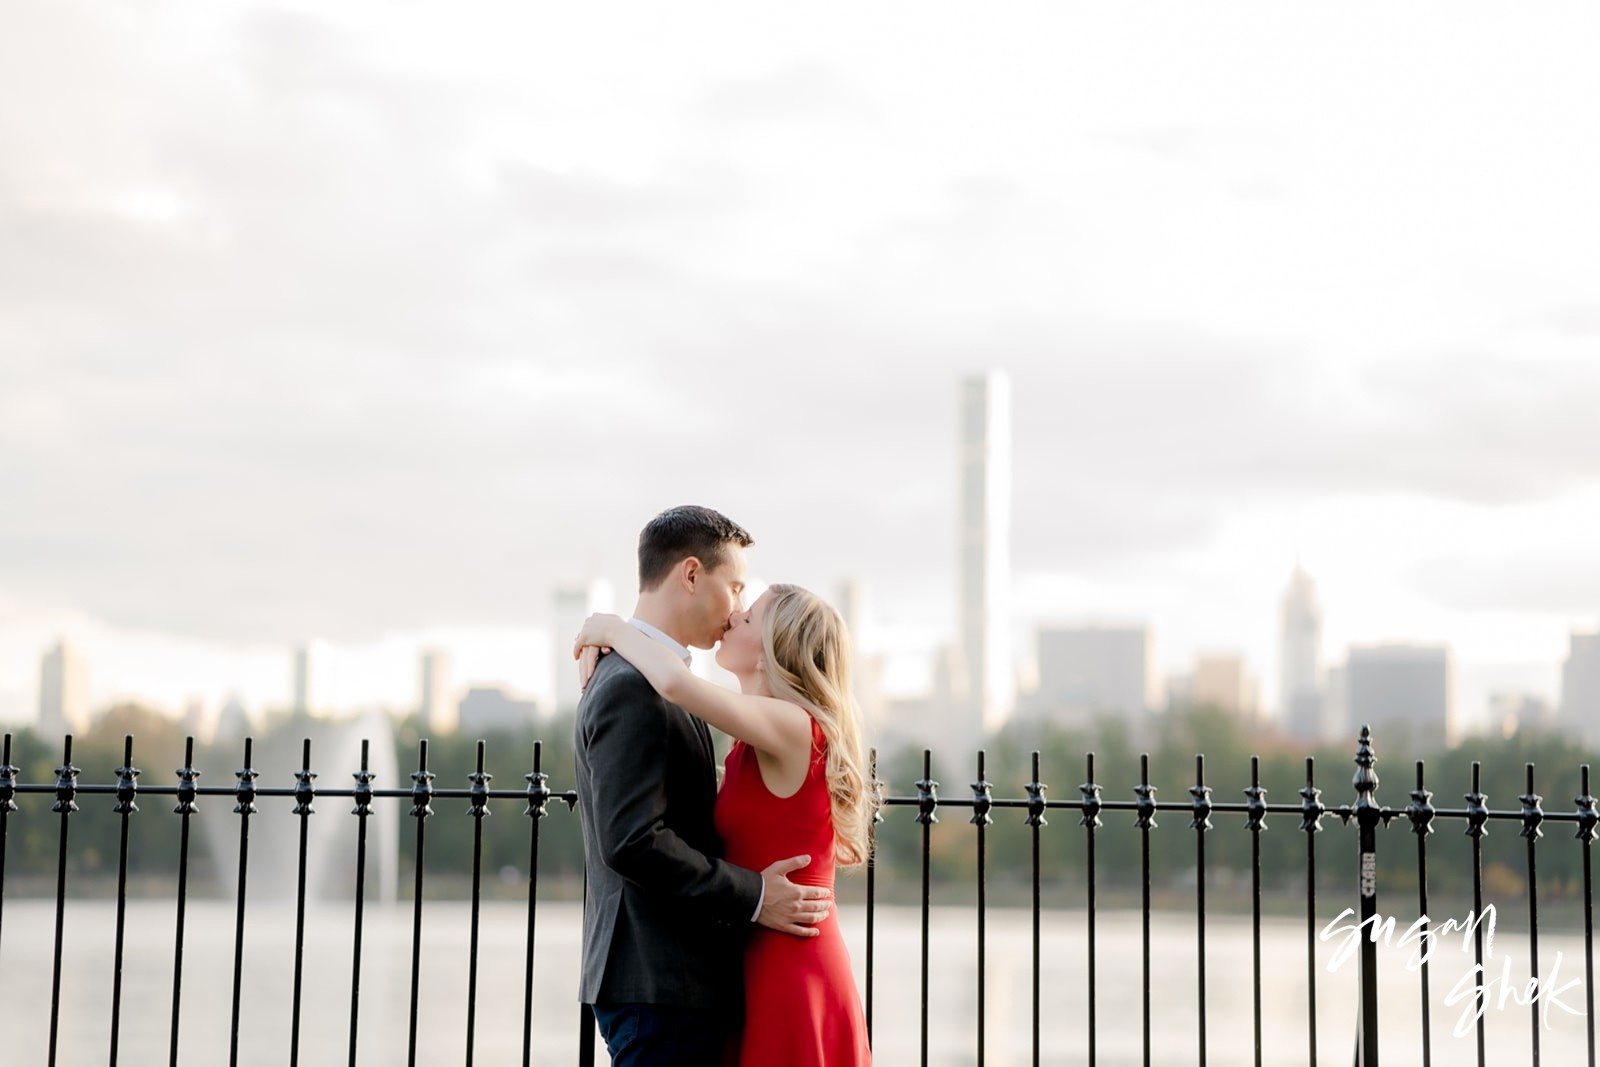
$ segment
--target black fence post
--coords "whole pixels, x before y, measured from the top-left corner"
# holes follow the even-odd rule
[[[314,781],[317,775],[311,768],[311,738],[303,738],[302,768],[295,772],[294,798],[296,802],[293,813],[299,820],[295,939],[290,1041],[290,1067],[298,1067],[303,973],[309,816],[315,813],[314,804],[315,796]]]
[[[1482,839],[1488,835],[1487,823],[1490,813],[1486,804],[1488,797],[1481,790],[1481,762],[1473,761],[1471,768],[1471,791],[1463,796],[1467,806],[1467,829],[1463,832],[1472,839],[1472,852],[1474,959],[1479,974],[1483,973],[1484,943],[1482,930],[1483,898]],[[1486,1037],[1484,1012],[1479,1011],[1476,1022],[1476,1047],[1478,1067],[1486,1066]]]
[[[1038,1067],[1040,1061],[1041,947],[1041,870],[1039,829],[1049,824],[1044,814],[1048,803],[1045,796],[1048,786],[1040,780],[1040,751],[1034,750],[1031,755],[1032,779],[1025,786],[1028,803],[1026,824],[1031,830],[1032,860],[1032,966],[1031,1034],[1032,1066]]]
[[[1582,845],[1585,955],[1585,984],[1588,1067],[1596,1067],[1595,1006],[1593,952],[1593,912],[1591,846],[1600,830],[1600,805],[1590,791],[1590,764],[1580,766],[1580,796],[1575,798],[1578,825],[1575,837]]]
[[[1086,915],[1087,935],[1088,1067],[1097,1067],[1097,1014],[1096,1005],[1097,983],[1096,902],[1097,877],[1096,868],[1096,832],[1101,826],[1102,788],[1095,780],[1095,755],[1091,752],[1086,754],[1086,781],[1079,786],[1081,814],[1078,824],[1086,829]]]
[[[0,935],[3,935],[3,925],[5,890],[6,854],[9,814],[17,810],[14,800],[16,789],[16,777],[20,769],[11,764],[12,744],[12,734],[6,733],[3,738],[3,749],[0,753]]]
[[[257,792],[255,782],[259,775],[252,767],[253,738],[246,737],[244,741],[243,767],[236,772],[235,805],[233,813],[240,815],[234,956],[229,1062],[231,1067],[237,1067],[242,985],[250,817],[257,813],[256,800]]]
[[[1197,973],[1196,984],[1198,1019],[1197,1051],[1199,1067],[1207,1066],[1206,913],[1206,833],[1211,829],[1212,789],[1205,785],[1204,754],[1195,754],[1195,785],[1190,787],[1192,816],[1189,828],[1196,831],[1196,899]]]
[[[1424,779],[1425,770],[1424,761],[1418,760],[1416,764],[1416,789],[1410,793],[1411,802],[1405,812],[1412,825],[1412,829],[1417,838],[1419,920],[1425,935],[1429,928],[1428,918],[1429,910],[1426,838],[1433,833],[1432,821],[1436,812],[1431,803],[1433,794],[1425,788]],[[1430,961],[1425,955],[1420,967],[1420,986],[1423,1054],[1422,1067],[1431,1067],[1431,1032]]]
[[[173,984],[169,1045],[169,1067],[178,1067],[179,1032],[188,877],[188,867],[191,819],[197,808],[198,782],[201,772],[193,767],[194,737],[188,736],[185,743],[184,766],[175,771],[179,781],[175,791],[176,803],[172,812],[180,816],[180,846],[176,893]]]
[[[16,792],[16,777],[21,769],[11,764],[12,744],[12,734],[6,733],[3,738],[3,751],[0,755],[0,933],[3,933],[7,834],[10,813],[17,810],[14,800]]]
[[[1358,883],[1360,930],[1371,931],[1377,922],[1376,851],[1376,830],[1383,813],[1373,796],[1380,782],[1374,768],[1377,761],[1372,746],[1370,726],[1363,724],[1354,761],[1358,768],[1353,777],[1353,785],[1357,793],[1353,808],[1359,835],[1359,860]],[[1360,1006],[1358,1018],[1357,1067],[1378,1067],[1378,1000],[1376,942],[1369,936],[1361,940],[1360,973]]]
[[[77,789],[76,780],[81,769],[73,765],[71,758],[73,737],[69,734],[64,737],[64,755],[62,765],[56,768],[57,781],[55,789],[56,801],[51,810],[61,815],[56,890],[55,932],[48,1061],[49,1067],[55,1067],[58,1043],[60,995],[64,941],[64,915],[69,819],[71,814],[79,810],[75,800]]]
[[[351,773],[354,780],[352,791],[353,808],[350,813],[358,818],[352,951],[352,968],[348,1056],[348,1067],[356,1067],[358,1038],[362,948],[364,929],[365,881],[366,876],[368,823],[373,793],[372,783],[377,776],[370,771],[370,741],[364,738],[361,743],[360,770]]]
[[[117,802],[113,809],[120,817],[120,833],[115,942],[113,969],[113,987],[109,1060],[110,1067],[116,1067],[119,1048],[126,910],[129,826],[129,818],[139,810],[136,800],[138,788],[137,779],[141,772],[132,762],[133,735],[125,735],[123,764],[116,769],[117,781]]]
[[[1317,1067],[1316,1006],[1317,969],[1316,962],[1316,835],[1322,832],[1321,820],[1327,809],[1320,799],[1322,791],[1315,787],[1315,758],[1307,757],[1305,762],[1306,772],[1306,785],[1298,792],[1302,799],[1300,830],[1306,834],[1307,852],[1306,878],[1307,882],[1306,920],[1307,930],[1308,1067]]]
[[[876,888],[876,858],[878,826],[883,823],[884,791],[885,783],[877,777],[877,750],[875,746],[869,750],[869,787],[872,791],[873,814],[868,826],[868,852],[866,860],[866,916],[864,972],[865,976],[864,1011],[869,1047],[872,1041],[873,1019]]]
[[[1243,791],[1247,799],[1247,828],[1251,834],[1253,984],[1254,1067],[1261,1067],[1263,1050],[1261,990],[1262,982],[1261,934],[1261,905],[1262,883],[1260,847],[1260,834],[1266,830],[1265,818],[1267,811],[1265,800],[1267,790],[1260,785],[1260,757],[1251,755],[1251,785]]]
[[[1540,825],[1545,817],[1541,806],[1543,797],[1536,793],[1534,783],[1535,765],[1528,762],[1525,766],[1526,778],[1526,792],[1518,798],[1522,806],[1522,827],[1520,835],[1526,839],[1528,887],[1530,963],[1530,989],[1537,989],[1540,980],[1539,965],[1538,888],[1536,858],[1536,842],[1544,836]],[[1530,1010],[1532,1017],[1531,1046],[1533,1067],[1538,1067],[1541,1056],[1540,1040],[1541,1020],[1541,1006],[1538,999],[1531,998]]]
[[[974,813],[970,822],[977,827],[976,836],[977,914],[977,1067],[985,1067],[986,979],[986,829],[992,822],[992,785],[985,777],[985,750],[977,752],[977,780],[971,783]]]
[[[539,852],[540,824],[548,814],[547,808],[551,793],[548,784],[549,775],[542,771],[542,742],[535,740],[533,748],[533,770],[523,776],[527,782],[524,816],[530,819],[529,866],[525,958],[522,1059],[523,1067],[530,1067],[531,1049],[537,889],[539,874]]]
[[[1142,1021],[1143,1067],[1150,1067],[1152,1054],[1151,1041],[1152,1008],[1151,995],[1152,964],[1151,941],[1151,870],[1150,831],[1158,827],[1155,817],[1157,810],[1155,795],[1159,789],[1149,781],[1149,755],[1145,753],[1140,756],[1140,783],[1134,787],[1136,798],[1136,827],[1141,831],[1141,888],[1142,956],[1143,962]]]
[[[923,753],[923,778],[915,783],[918,793],[918,814],[915,820],[922,826],[921,857],[922,891],[921,897],[920,1046],[920,1067],[927,1067],[929,1054],[928,1032],[931,883],[930,875],[931,855],[931,826],[937,823],[937,790],[939,783],[931,778],[931,750],[925,749]]]
[[[428,770],[428,739],[419,739],[418,770],[411,775],[413,783],[411,816],[416,819],[411,978],[409,1013],[408,1067],[416,1066],[418,1013],[421,975],[421,938],[424,894],[426,821],[433,813],[431,803],[435,774]]]
[[[472,1067],[474,1062],[476,1029],[476,1001],[481,918],[481,880],[483,820],[491,814],[488,804],[489,783],[493,776],[485,770],[486,741],[479,739],[476,745],[476,770],[469,775],[470,791],[468,814],[473,818],[473,849],[470,908],[469,961],[466,1029],[465,1067]]]

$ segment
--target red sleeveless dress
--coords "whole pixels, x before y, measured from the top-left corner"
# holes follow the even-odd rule
[[[744,956],[745,1026],[740,1040],[738,1063],[744,1067],[864,1067],[871,1062],[864,1015],[847,950],[834,911],[819,925],[820,936],[803,939],[757,926],[749,938]],[[811,856],[811,864],[790,874],[792,881],[833,887],[835,874],[834,835],[825,776],[826,743],[818,725],[812,722],[813,759],[804,783],[792,797],[776,798],[763,782],[754,748],[736,740],[725,762],[725,777],[715,805],[715,822],[730,862],[757,872],[779,860],[802,854]]]

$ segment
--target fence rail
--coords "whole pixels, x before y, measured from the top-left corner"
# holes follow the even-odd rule
[[[1255,757],[1242,803],[1214,800],[1204,755],[1196,755],[1188,803],[1161,808],[1145,755],[1130,799],[1107,799],[1090,752],[1074,800],[1050,801],[1036,751],[1021,796],[996,796],[980,751],[969,793],[958,800],[940,796],[931,754],[923,751],[921,775],[905,795],[888,794],[872,759],[878,825],[900,808],[911,809],[920,844],[920,1064],[929,1064],[933,840],[941,815],[963,814],[974,828],[976,941],[975,1038],[971,1062],[985,1067],[990,1043],[987,1025],[989,828],[1000,813],[1020,814],[1031,843],[1031,1062],[1037,1067],[1042,1055],[1041,919],[1046,912],[1041,875],[1041,840],[1053,813],[1076,815],[1085,855],[1082,895],[1087,955],[1083,965],[1087,1031],[1083,1049],[1052,1050],[1093,1066],[1100,1061],[1099,928],[1097,844],[1110,814],[1129,814],[1139,836],[1142,1058],[1152,1063],[1152,971],[1160,951],[1152,935],[1152,841],[1163,813],[1188,816],[1194,851],[1196,1063],[1208,1063],[1208,839],[1218,815],[1242,815],[1250,840],[1251,975],[1254,1064],[1263,1064],[1262,995],[1264,983],[1261,836],[1271,818],[1296,819],[1305,844],[1306,1064],[1327,1058],[1317,1041],[1318,944],[1335,924],[1319,925],[1317,837],[1330,817],[1358,831],[1357,861],[1345,900],[1361,945],[1354,1060],[1361,1067],[1378,1067],[1381,1007],[1377,953],[1385,921],[1378,910],[1380,833],[1396,821],[1414,835],[1418,918],[1409,932],[1425,943],[1437,933],[1429,921],[1428,841],[1441,822],[1460,820],[1471,843],[1473,911],[1464,928],[1473,935],[1475,968],[1485,963],[1483,840],[1492,822],[1516,823],[1525,847],[1526,916],[1531,957],[1526,995],[1532,1021],[1530,1063],[1541,1063],[1540,940],[1538,858],[1547,824],[1567,824],[1581,852],[1587,1063],[1595,1065],[1592,843],[1600,833],[1600,809],[1590,792],[1589,765],[1578,768],[1579,792],[1572,811],[1545,811],[1530,762],[1518,809],[1489,809],[1475,761],[1465,808],[1434,807],[1421,760],[1404,808],[1381,806],[1372,736],[1364,727],[1355,751],[1354,798],[1335,808],[1325,804],[1309,757],[1298,803],[1268,803]],[[551,789],[541,742],[534,742],[525,789],[492,789],[482,740],[466,788],[436,787],[426,740],[420,742],[409,788],[377,787],[366,740],[349,786],[317,787],[309,738],[290,786],[262,785],[249,738],[232,786],[201,786],[191,737],[174,785],[150,785],[134,763],[134,737],[128,734],[113,782],[81,783],[69,735],[53,782],[21,782],[8,733],[0,757],[0,989],[5,987],[6,844],[11,819],[45,811],[33,798],[54,799],[48,813],[59,816],[47,1063],[55,1067],[61,1042],[63,955],[72,817],[86,797],[112,797],[120,825],[108,1062],[118,1063],[131,823],[143,798],[171,799],[181,823],[175,896],[168,1062],[179,1063],[192,817],[204,798],[231,798],[237,823],[229,1065],[240,1062],[239,1023],[246,976],[244,944],[249,898],[251,825],[264,799],[291,799],[299,828],[288,1062],[299,1064],[307,905],[307,823],[317,801],[349,800],[356,825],[347,1062],[355,1067],[359,1046],[369,818],[379,803],[395,803],[414,819],[407,1064],[417,1063],[419,1002],[423,981],[426,833],[436,800],[466,800],[473,822],[464,1063],[473,1064],[476,1042],[484,820],[492,803],[520,802],[528,821],[521,1062],[530,1064],[538,1047],[534,1023],[535,936],[540,900],[540,825],[551,809],[576,808],[576,792]],[[864,1004],[870,1033],[877,996],[878,871],[870,860],[866,872]],[[1422,1038],[1415,1062],[1431,1066],[1434,1051],[1430,964],[1425,954],[1417,970]],[[582,1011],[578,1055],[585,1067],[593,1061],[593,1025]],[[1486,1065],[1485,1011],[1476,1018],[1476,1063]],[[1408,873],[1398,848],[1388,872]]]

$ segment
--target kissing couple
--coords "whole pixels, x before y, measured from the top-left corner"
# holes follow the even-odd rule
[[[686,505],[667,510],[647,523],[638,540],[639,595],[632,619],[598,613],[586,620],[573,646],[584,688],[575,725],[576,781],[583,827],[586,878],[580,1000],[590,1006],[617,1067],[852,1067],[871,1063],[862,1005],[833,907],[834,868],[866,861],[871,798],[851,677],[850,639],[840,615],[820,597],[794,585],[773,585],[747,606],[744,599],[749,532],[713,509]],[[688,648],[715,649],[716,662],[739,680],[737,693],[692,674]],[[735,739],[719,776],[709,724]]]

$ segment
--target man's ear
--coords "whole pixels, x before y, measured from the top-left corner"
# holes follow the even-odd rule
[[[704,570],[703,565],[697,557],[691,556],[686,558],[679,564],[678,578],[685,593],[690,595],[694,594],[699,578]]]

